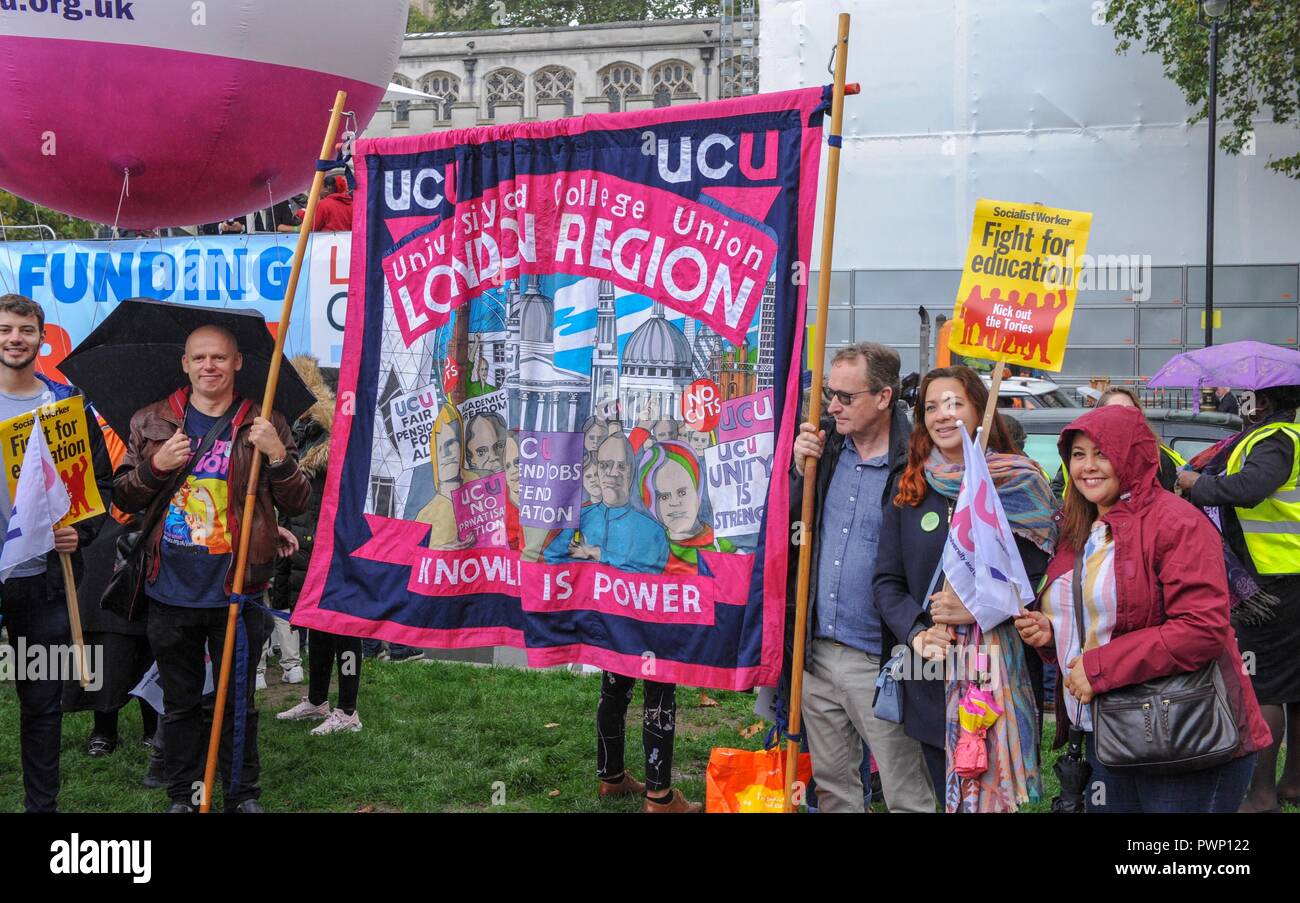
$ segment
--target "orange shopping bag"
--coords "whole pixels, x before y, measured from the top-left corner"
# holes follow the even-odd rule
[[[725,748],[712,748],[706,774],[706,812],[713,813],[780,813],[784,811],[784,775],[785,751],[779,747],[760,750],[748,750]],[[797,780],[806,787],[812,776],[810,756],[802,752],[798,757]],[[803,794],[797,792],[796,799],[800,799]]]

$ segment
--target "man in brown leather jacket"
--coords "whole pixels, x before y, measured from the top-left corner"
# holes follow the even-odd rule
[[[243,594],[261,595],[270,581],[279,546],[276,509],[293,516],[307,507],[311,490],[308,478],[301,472],[288,424],[280,414],[262,418],[258,404],[235,393],[235,374],[243,362],[233,335],[210,325],[193,331],[188,338],[181,364],[191,383],[133,415],[126,458],[114,474],[114,502],[125,511],[138,514],[165,505],[146,539],[146,594],[149,598],[148,636],[158,663],[166,710],[163,720],[165,771],[172,812],[192,812],[200,803],[206,736],[202,711],[205,642],[216,675],[221,664],[242,510],[254,454],[265,454],[258,483]],[[259,812],[257,714],[253,700],[257,660],[266,632],[264,611],[246,604],[241,616],[243,636],[236,643],[237,658],[225,716],[220,758],[225,808],[229,811]],[[247,709],[239,757],[232,757],[241,662],[243,699]],[[166,502],[159,496],[184,467],[186,476]],[[210,434],[209,449],[195,461],[195,454]]]

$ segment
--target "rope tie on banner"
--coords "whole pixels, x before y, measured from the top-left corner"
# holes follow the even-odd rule
[[[250,596],[239,596],[241,604],[247,604],[259,609],[273,617],[286,621],[291,620],[292,612],[275,609],[270,607],[262,601],[260,597]]]
[[[823,86],[821,99],[817,106],[813,108],[810,114],[808,123],[809,127],[813,127],[821,125],[824,115],[832,110],[834,86],[829,84]]]
[[[774,724],[767,734],[763,744],[765,749],[771,749],[782,740],[792,741],[804,745],[805,737],[802,732],[796,734],[788,732],[788,706],[785,696],[778,690],[773,701]]]
[[[316,171],[325,172],[341,167],[345,170],[345,178],[350,191],[354,191],[356,187],[355,176],[351,165],[353,144],[356,134],[356,122],[354,113],[345,111],[343,115],[347,121],[340,143],[337,157],[333,159],[319,159],[316,163]]]
[[[246,735],[246,724],[248,712],[248,638],[243,617],[243,604],[253,600],[248,596],[231,594],[231,604],[239,603],[240,608],[236,623],[236,634],[234,670],[234,717],[232,725],[232,741],[229,791],[226,802],[229,809],[230,799],[238,794],[241,787],[242,764]]]

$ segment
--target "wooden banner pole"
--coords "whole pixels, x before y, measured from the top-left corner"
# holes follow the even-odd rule
[[[261,405],[261,416],[270,419],[276,391],[285,341],[288,334],[293,303],[325,173],[317,169],[313,180],[292,263],[291,272],[276,332],[275,348],[271,361]],[[229,606],[220,672],[217,684],[214,714],[205,768],[200,812],[210,812],[214,778],[217,765],[225,705],[228,694],[240,605],[234,602]],[[242,512],[232,591],[232,595],[237,597],[243,593],[259,475],[263,456],[255,453],[251,464]],[[338,90],[319,158],[325,160],[333,158],[336,135],[348,94]],[[260,655],[260,650],[249,650],[250,655]]]
[[[812,377],[808,422],[820,424],[824,361],[827,336],[829,299],[832,277],[832,262],[847,63],[850,15],[842,12],[838,18],[838,33],[835,51],[835,68],[823,219],[815,342],[811,364]],[[798,735],[801,728],[801,698],[808,610],[809,585],[811,572],[812,534],[817,478],[817,459],[810,458],[805,461],[801,522],[789,710],[789,733]],[[794,790],[800,746],[799,740],[788,739],[786,749],[785,782],[785,806],[787,811],[795,811]]]
[[[77,651],[79,666],[79,681],[83,690],[87,687],[91,678],[88,653],[86,648],[80,614],[71,554],[66,552],[59,553],[65,590],[65,599],[68,611],[72,642]]]
[[[1005,370],[1005,362],[997,361],[992,373],[988,399],[983,416],[981,431],[979,437],[979,445],[982,452],[987,450],[991,428],[996,412],[1000,389]]]

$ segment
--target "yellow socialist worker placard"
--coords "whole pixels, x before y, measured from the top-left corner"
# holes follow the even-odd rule
[[[956,301],[949,348],[957,354],[1050,371],[1061,371],[1073,312],[1080,268],[1085,257],[1092,213],[983,199],[977,202],[965,266]]]
[[[35,419],[38,414],[51,455],[70,498],[70,511],[55,527],[63,527],[106,512],[96,484],[83,399],[79,396],[73,396],[19,416],[0,422],[0,444],[10,500],[14,497],[25,451]]]

